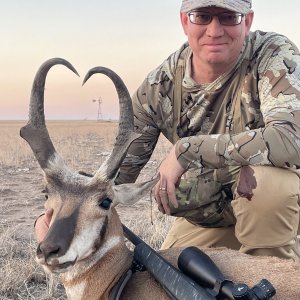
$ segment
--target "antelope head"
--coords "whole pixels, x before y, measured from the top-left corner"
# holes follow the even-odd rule
[[[29,144],[38,162],[44,173],[46,197],[46,208],[53,208],[54,211],[49,230],[44,240],[38,245],[37,254],[37,260],[47,271],[61,273],[71,270],[74,264],[92,257],[101,248],[108,222],[114,213],[114,206],[119,203],[128,203],[132,201],[136,201],[149,191],[156,180],[138,184],[132,184],[114,185],[114,179],[130,144],[140,135],[133,132],[133,113],[131,99],[127,89],[120,77],[107,68],[97,67],[90,70],[83,81],[84,84],[94,73],[103,73],[113,81],[119,97],[120,111],[119,129],[111,155],[107,159],[92,177],[78,173],[68,168],[61,157],[56,151],[51,140],[45,123],[44,106],[44,92],[46,77],[50,68],[57,64],[62,64],[78,75],[73,66],[64,59],[54,58],[45,62],[38,70],[33,83],[30,102],[29,119],[28,123],[21,129],[20,134]]]

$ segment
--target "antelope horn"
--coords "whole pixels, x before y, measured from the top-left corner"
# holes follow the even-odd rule
[[[118,95],[120,108],[119,119],[119,127],[118,132],[111,155],[109,157],[99,169],[96,173],[94,177],[100,177],[104,179],[110,180],[114,178],[122,162],[126,155],[128,149],[131,143],[136,139],[142,135],[134,133],[134,118],[133,114],[132,101],[127,88],[122,80],[116,73],[109,69],[104,67],[96,67],[89,70],[83,81],[83,84],[93,75],[97,73],[102,73],[109,77],[113,81]]]
[[[44,106],[44,93],[46,77],[49,70],[53,65],[61,64],[65,66],[79,76],[79,75],[73,66],[67,61],[63,59],[59,58],[50,59],[43,63],[37,72],[34,80],[31,93],[29,115],[29,121],[25,126],[21,128],[20,133],[21,137],[27,141],[31,148],[38,162],[43,170],[47,168],[49,160],[56,152],[51,140],[45,123]]]

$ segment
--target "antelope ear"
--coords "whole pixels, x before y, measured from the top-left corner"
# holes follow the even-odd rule
[[[116,185],[112,186],[112,187],[114,193],[113,206],[114,206],[120,203],[125,204],[129,204],[129,205],[133,204],[139,200],[149,192],[150,192],[151,188],[157,183],[159,178],[157,177],[149,181],[141,183],[133,183]]]

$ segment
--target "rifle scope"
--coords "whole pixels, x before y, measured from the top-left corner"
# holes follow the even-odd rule
[[[268,280],[264,279],[252,288],[250,288],[245,284],[235,284],[231,281],[225,278],[224,276],[209,256],[196,247],[188,247],[182,251],[178,258],[178,266],[181,271],[190,277],[201,286],[205,287],[211,290],[212,294],[219,299],[242,300],[267,300],[274,296],[276,292],[273,286]]]

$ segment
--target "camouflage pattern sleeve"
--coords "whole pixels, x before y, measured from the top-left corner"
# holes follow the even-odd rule
[[[277,38],[272,40],[266,47],[262,47],[257,58],[257,65],[258,74],[252,74],[257,82],[261,112],[263,117],[264,127],[245,131],[235,134],[228,133],[224,134],[202,135],[194,136],[183,138],[176,143],[176,152],[179,162],[187,169],[192,167],[196,167],[201,169],[208,168],[223,168],[229,165],[235,166],[246,165],[271,165],[279,167],[300,168],[300,54],[296,46],[291,43],[287,38],[277,35]]]
[[[134,118],[135,132],[143,134],[139,138],[132,143],[128,150],[127,155],[123,162],[118,175],[115,181],[116,184],[127,183],[134,182],[138,176],[140,172],[144,166],[148,161],[156,145],[160,132],[160,131],[155,124],[151,116],[150,109],[151,111],[151,106],[147,105],[147,96],[146,89],[148,83],[146,79],[144,82],[133,96],[133,102]]]

